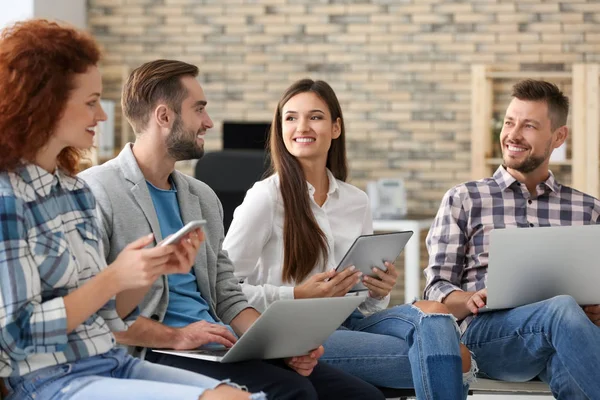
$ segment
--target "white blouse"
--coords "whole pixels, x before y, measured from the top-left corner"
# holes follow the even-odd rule
[[[273,175],[266,179],[256,183],[247,193],[243,202],[235,211],[233,220],[223,244],[223,249],[227,251],[235,267],[235,274],[242,283],[242,288],[250,304],[262,313],[269,304],[278,299],[294,299],[294,286],[303,282],[282,282],[283,256],[284,251],[283,234],[284,211],[279,184],[279,176]],[[311,207],[317,222],[325,235],[329,246],[330,252],[325,270],[321,266],[315,267],[309,276],[335,268],[358,236],[372,233],[372,216],[367,195],[358,188],[335,178],[328,169],[329,184],[328,197],[321,207],[315,202],[313,197],[315,190],[309,182],[308,189]],[[371,313],[386,308],[389,303],[389,294],[382,301],[367,296],[360,308],[364,313]]]

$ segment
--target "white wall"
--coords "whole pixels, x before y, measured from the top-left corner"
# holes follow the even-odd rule
[[[84,29],[87,27],[87,9],[85,0],[34,0],[34,9],[36,18],[45,18],[67,22],[79,28]]]
[[[34,18],[44,18],[66,22],[80,28],[87,28],[86,5],[86,0],[0,0],[0,29],[19,20]]]
[[[30,18],[33,16],[33,6],[34,0],[0,0],[0,29],[6,26],[19,20]]]

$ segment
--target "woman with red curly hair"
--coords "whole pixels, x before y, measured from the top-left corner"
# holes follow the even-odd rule
[[[0,36],[0,190],[0,392],[7,400],[26,399],[220,399],[265,398],[260,394],[252,395],[204,376],[139,360],[116,348],[112,331],[125,330],[137,317],[137,305],[157,276],[168,273],[188,273],[204,236],[201,231],[193,232],[178,244],[145,248],[155,240],[151,236],[143,237],[130,244],[111,265],[106,266],[99,228],[95,219],[95,200],[86,184],[75,175],[81,152],[93,146],[94,126],[107,118],[99,103],[102,90],[101,76],[97,66],[101,52],[94,40],[80,31],[43,20],[31,20],[5,29]]]

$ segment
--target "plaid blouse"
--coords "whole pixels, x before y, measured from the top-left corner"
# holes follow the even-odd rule
[[[95,200],[89,189],[81,179],[69,176],[60,171],[52,174],[33,164],[25,164],[14,172],[0,172],[0,377],[19,376],[45,367],[74,361],[106,352],[116,345],[111,331],[125,330],[137,317],[136,310],[124,321],[117,315],[114,298],[72,332],[67,332],[67,319],[63,296],[78,288],[106,267],[96,219]]]
[[[539,184],[536,189],[537,197],[532,197],[524,184],[520,183],[501,166],[496,170],[493,177],[461,184],[449,190],[444,196],[438,212],[426,239],[429,255],[429,264],[425,271],[427,281],[423,297],[432,300],[441,301],[454,290],[477,291],[486,287],[489,243],[489,233],[494,229],[597,224],[600,220],[600,201],[594,197],[558,183],[551,172],[547,180]],[[465,319],[461,325],[463,333],[472,319],[472,315]]]

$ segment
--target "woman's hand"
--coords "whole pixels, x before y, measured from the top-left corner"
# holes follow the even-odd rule
[[[193,265],[196,256],[201,244],[205,239],[205,235],[201,229],[196,229],[182,238],[179,243],[175,245],[177,249],[171,256],[165,266],[164,274],[169,274],[176,273],[181,274],[188,273]]]
[[[363,283],[369,290],[369,296],[374,298],[381,299],[389,294],[395,285],[398,277],[398,273],[393,263],[385,262],[387,272],[375,267],[374,266],[373,271],[377,278],[365,276],[363,278]]]
[[[350,266],[338,274],[335,270],[332,270],[314,275],[301,284],[294,288],[294,298],[298,299],[303,298],[340,297],[344,296],[356,283],[360,282],[360,278],[362,274],[360,271],[356,271],[354,266]]]
[[[108,268],[115,276],[114,281],[117,286],[117,292],[149,286],[161,275],[175,273],[188,273],[193,263],[197,251],[204,237],[203,233],[198,230],[187,235],[177,244],[162,246],[157,246],[153,248],[145,248],[148,244],[152,243],[154,238],[152,234],[140,238],[126,246],[113,263]]]

